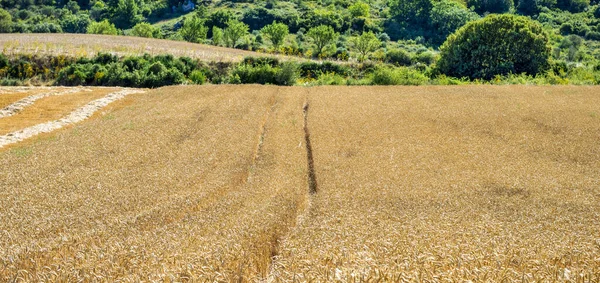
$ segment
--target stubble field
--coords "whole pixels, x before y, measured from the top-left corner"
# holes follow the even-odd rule
[[[321,87],[315,88],[254,86],[183,86],[163,88],[128,96],[126,105],[103,111],[102,115],[54,133],[51,138],[18,144],[0,151],[0,281],[76,281],[99,282],[179,281],[306,282],[348,281],[369,282],[562,282],[599,282],[600,274],[600,89],[593,87],[468,86],[464,87]]]
[[[304,60],[300,58],[281,55],[267,54],[237,49],[178,41],[145,38],[129,36],[120,36],[85,34],[21,34],[13,33],[0,35],[0,47],[3,54],[11,54],[60,55],[78,57],[92,57],[101,52],[124,56],[150,54],[150,55],[169,54],[179,57],[184,56],[208,62],[239,62],[248,56],[264,56],[275,57],[281,60],[286,60],[292,58],[296,60]]]

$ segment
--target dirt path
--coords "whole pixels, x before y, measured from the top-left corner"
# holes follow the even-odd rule
[[[48,122],[25,128],[21,130],[0,136],[0,148],[26,139],[37,135],[41,133],[48,133],[68,125],[80,122],[90,117],[98,110],[117,100],[121,99],[130,94],[143,92],[142,90],[132,89],[123,89],[119,91],[111,93],[104,97],[90,102],[84,106],[72,112],[68,115],[58,120]],[[81,87],[80,88],[71,89],[58,93],[63,94],[82,91]],[[24,107],[43,97],[36,98],[31,102],[28,101],[18,105]],[[31,98],[32,97],[29,97],[21,101]],[[17,112],[21,110],[12,110],[15,111]],[[18,109],[17,107],[10,109]],[[48,93],[43,94],[48,96]],[[0,114],[0,118],[2,118],[1,113]]]

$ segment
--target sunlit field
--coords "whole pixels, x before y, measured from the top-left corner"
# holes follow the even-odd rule
[[[0,281],[89,282],[201,282],[212,281],[227,282],[469,282],[600,282],[600,88],[592,87],[467,86],[463,87],[332,87],[212,86],[166,87],[132,94],[97,111],[93,117],[37,138],[28,138],[0,150]],[[28,127],[19,117],[36,113],[48,120],[57,119],[85,103],[120,89],[88,89],[39,99],[10,116],[0,118],[0,130]],[[0,108],[29,96],[15,88],[0,91]]]

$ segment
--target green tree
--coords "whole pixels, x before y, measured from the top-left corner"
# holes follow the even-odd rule
[[[178,32],[182,37],[186,41],[196,43],[200,43],[204,41],[207,37],[208,29],[205,25],[203,20],[195,16],[193,16],[185,19],[182,26]]]
[[[557,4],[557,0],[519,0],[517,8],[518,12],[524,15],[535,15],[539,13],[543,7],[549,8],[550,9],[554,8]]]
[[[282,44],[289,32],[288,26],[282,23],[279,23],[275,22],[271,24],[266,26],[261,29],[261,33],[265,35],[266,37],[270,39],[276,49],[278,49]]]
[[[381,42],[376,36],[373,32],[363,32],[360,36],[354,37],[349,40],[353,48],[360,54],[359,59],[362,63],[369,53],[375,50],[381,46]]]
[[[231,20],[227,22],[227,26],[224,31],[224,40],[227,46],[230,47],[235,48],[239,40],[243,37],[248,34],[249,26],[237,20]]]
[[[558,8],[563,10],[567,10],[573,13],[578,13],[584,11],[590,4],[590,0],[557,0],[557,6]]]
[[[0,9],[0,33],[10,33],[12,30],[12,18],[9,12],[1,8]]]
[[[77,14],[80,10],[81,9],[78,3],[79,2],[73,1],[69,1],[65,6],[66,9],[70,11],[74,14]]]
[[[231,11],[226,9],[220,9],[210,14],[206,23],[208,27],[211,27],[216,26],[223,29],[226,27],[228,22],[235,19],[235,17]]]
[[[91,22],[89,15],[85,14],[79,14],[77,15],[69,15],[63,18],[60,23],[63,31],[69,33],[86,33],[88,27]]]
[[[117,5],[113,12],[113,21],[117,27],[122,28],[128,28],[134,25],[142,20],[142,18],[139,14],[139,8],[135,0],[118,0]]]
[[[483,14],[487,12],[490,13],[505,13],[511,10],[514,6],[513,0],[467,0],[467,6],[474,9],[476,13]]]
[[[441,0],[441,1],[434,3],[430,16],[430,24],[435,34],[433,41],[438,44],[443,43],[448,36],[468,22],[474,20],[479,19],[479,16],[475,13],[467,9],[463,6],[452,0]]]
[[[370,12],[370,8],[368,4],[360,1],[359,1],[348,7],[348,10],[353,17],[365,17],[365,18],[369,17]]]
[[[307,36],[313,40],[317,48],[318,54],[321,54],[326,46],[334,42],[338,38],[339,34],[334,31],[332,27],[324,25],[321,25],[316,27],[312,28],[308,31]]]
[[[155,27],[148,23],[144,22],[135,25],[131,31],[131,35],[139,37],[152,38],[162,38],[161,33],[159,28]]]
[[[429,19],[429,15],[433,6],[431,0],[390,0],[389,7],[390,5],[390,13],[398,22],[402,23],[404,22],[415,25],[422,25],[427,24]]]
[[[91,22],[87,29],[87,33],[90,34],[98,34],[113,35],[117,35],[118,31],[114,24],[112,24],[107,20],[106,19],[100,22]]]
[[[443,73],[450,76],[489,79],[497,75],[516,74],[526,73],[532,75],[545,71],[549,66],[550,48],[548,44],[548,37],[543,30],[541,25],[526,17],[507,14],[501,15],[491,15],[483,19],[468,23],[447,39],[440,49],[440,58],[436,67]]]
[[[212,41],[214,45],[218,46],[222,44],[223,40],[223,30],[220,28],[216,26],[213,26],[212,31]]]

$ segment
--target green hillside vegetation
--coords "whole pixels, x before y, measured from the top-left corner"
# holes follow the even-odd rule
[[[577,81],[584,73],[587,81],[593,81],[599,69],[600,11],[598,2],[586,0],[469,0],[464,2],[449,0],[385,0],[257,1],[244,0],[228,1],[172,0],[68,0],[59,1],[37,0],[0,0],[0,32],[29,33],[79,33],[123,35],[186,41],[268,53],[282,54],[323,60],[346,61],[356,64],[365,63],[390,67],[406,67],[434,79],[442,75],[463,80],[491,80],[499,76],[552,76]],[[529,35],[536,38],[534,46],[525,41],[522,46],[502,47],[509,52],[498,58],[493,48],[486,51],[482,49],[486,46],[501,49],[496,43],[501,39],[514,38],[525,40]],[[486,25],[498,14],[504,14],[504,26]],[[513,65],[520,60],[541,62],[536,68]],[[487,34],[498,34],[496,42],[487,42]],[[502,66],[488,66],[486,61],[498,63]],[[470,41],[471,45],[460,44],[461,40]]]

